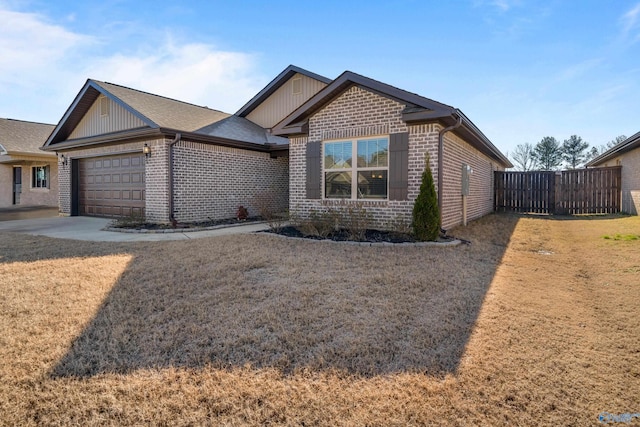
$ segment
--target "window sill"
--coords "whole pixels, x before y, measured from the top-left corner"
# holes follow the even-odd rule
[[[359,205],[363,206],[388,207],[388,199],[381,200],[363,199],[356,200],[352,199],[322,199],[322,204],[325,206],[352,206]]]

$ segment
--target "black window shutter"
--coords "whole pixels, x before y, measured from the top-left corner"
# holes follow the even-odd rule
[[[390,134],[389,153],[389,200],[407,200],[408,196],[408,157],[409,133]]]
[[[47,188],[50,189],[50,179],[51,181],[50,172],[50,167],[48,164],[45,169],[45,176]]]
[[[306,195],[307,199],[321,199],[321,142],[316,141],[314,142],[308,142],[306,149]]]

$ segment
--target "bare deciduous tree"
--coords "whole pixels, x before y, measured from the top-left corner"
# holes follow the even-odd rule
[[[510,156],[513,161],[515,165],[517,170],[526,171],[530,171],[535,169],[537,165],[537,161],[535,155],[535,150],[533,144],[529,143],[522,144],[518,144],[515,149]]]

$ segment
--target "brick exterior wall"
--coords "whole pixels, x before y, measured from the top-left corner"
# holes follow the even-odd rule
[[[165,223],[169,223],[169,146],[172,140],[170,139],[161,139],[147,142],[151,149],[151,155],[145,159],[145,214],[147,221],[152,222]]]
[[[290,211],[304,217],[312,210],[320,210],[328,206],[338,206],[358,203],[354,201],[334,200],[306,200],[306,146],[309,141],[313,141],[382,135],[404,132],[409,132],[409,166],[408,201],[358,201],[373,215],[375,228],[388,228],[390,222],[401,218],[410,223],[414,201],[419,192],[424,165],[425,153],[429,153],[431,170],[436,184],[438,177],[437,159],[438,153],[438,134],[442,127],[437,124],[416,125],[409,126],[400,118],[405,105],[355,86],[354,85],[309,119],[309,137],[290,138]],[[468,200],[469,220],[492,211],[493,174],[488,172],[497,167],[488,158],[456,137],[445,138],[445,154],[450,146],[451,155],[445,157],[444,175],[445,179],[443,210],[443,227],[447,228],[462,223],[460,178],[462,162],[470,164],[473,168],[471,195]]]
[[[271,159],[269,154],[186,141],[181,141],[174,145],[174,214],[177,222],[190,222],[234,218],[239,204],[247,207],[252,216],[258,215],[256,195],[274,189],[278,196],[271,198],[271,209],[283,211],[287,209],[289,180],[288,171],[288,158]],[[148,222],[169,223],[169,151],[170,139],[158,139],[67,151],[63,153],[69,160],[65,167],[59,162],[59,207],[61,213],[69,215],[71,211],[71,169],[72,159],[101,156],[141,150],[146,142],[151,148],[151,156],[145,159],[145,214]]]
[[[58,203],[58,169],[56,158],[48,158],[44,159],[37,157],[22,156],[18,157],[14,156],[11,159],[20,160],[23,162],[17,165],[22,168],[22,189],[19,206],[34,206],[39,205],[56,207]],[[0,164],[0,207],[8,207],[13,206],[13,173],[14,166],[11,164]],[[49,166],[49,188],[32,188],[32,166]]]
[[[104,156],[135,151],[142,151],[142,147],[146,143],[152,147],[152,156],[146,159],[145,169],[148,175],[150,169],[155,170],[160,169],[160,173],[162,173],[161,167],[162,163],[162,148],[166,142],[162,139],[156,140],[139,141],[113,145],[109,145],[97,147],[60,151],[67,159],[67,165],[62,165],[60,158],[58,162],[59,204],[59,210],[62,215],[71,215],[71,168],[73,159]],[[153,200],[160,199],[163,197],[157,193],[166,194],[166,184],[163,186],[150,185],[147,178],[146,187],[146,200]],[[152,204],[151,212],[147,207],[146,211],[147,219],[168,217],[168,206],[165,212],[158,212],[158,206]],[[165,169],[163,178],[166,183],[166,169]]]
[[[259,214],[258,204],[256,198],[268,192],[276,197],[269,197],[272,211],[286,211],[289,193],[288,157],[272,159],[269,153],[265,153],[186,141],[181,141],[174,146],[174,214],[177,222],[189,222],[235,218],[238,206],[242,205],[248,209],[251,217]]]
[[[622,212],[627,214],[636,215],[640,214],[640,148],[637,148],[597,166],[622,166],[621,174],[622,186],[621,190],[622,196]]]
[[[10,164],[0,164],[0,207],[7,207],[12,205],[13,197],[13,166]]]
[[[481,217],[493,211],[494,179],[493,171],[505,169],[504,168],[451,132],[446,132],[444,139],[443,174],[444,178],[443,185],[443,217],[442,221],[444,229],[463,223],[462,176],[462,166],[466,164],[472,167],[472,172],[469,178],[469,194],[467,198],[467,221]]]

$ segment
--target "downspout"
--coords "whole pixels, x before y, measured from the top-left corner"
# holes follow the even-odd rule
[[[439,131],[438,140],[438,204],[440,215],[440,222],[442,225],[443,198],[443,161],[444,155],[443,151],[444,145],[444,134],[449,131],[453,130],[461,126],[462,122],[462,116],[458,113],[458,118],[456,123]],[[455,112],[456,111],[452,112],[452,117],[454,117]]]
[[[173,171],[174,161],[173,150],[173,146],[181,140],[181,133],[176,133],[174,138],[169,144],[169,171],[168,175],[169,181],[168,185],[169,193],[168,201],[169,207],[169,219],[174,227],[176,223],[174,216],[174,190]]]

